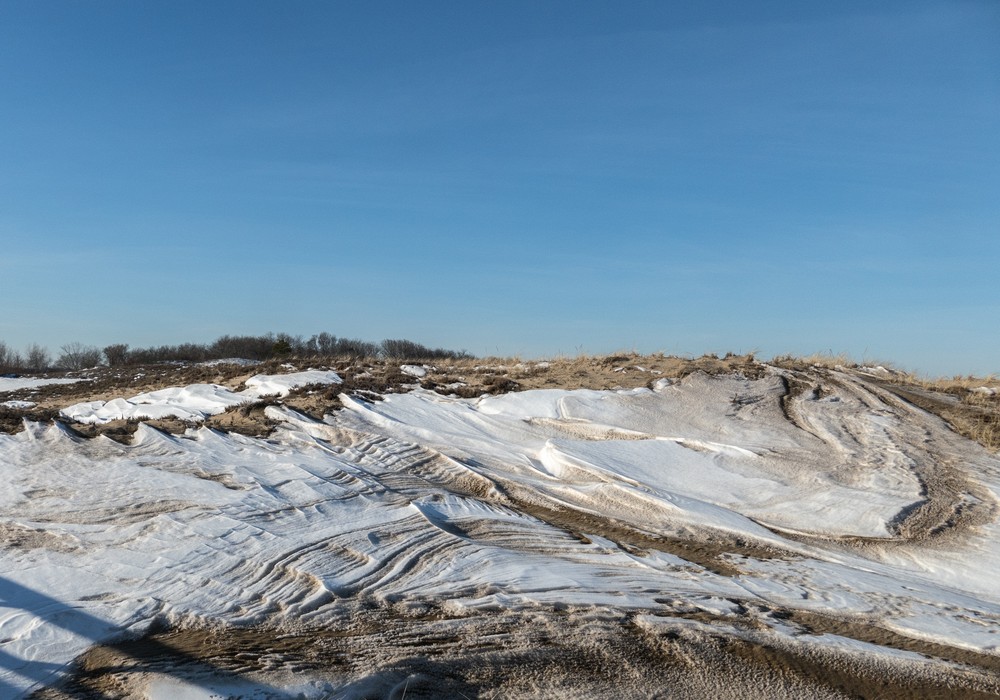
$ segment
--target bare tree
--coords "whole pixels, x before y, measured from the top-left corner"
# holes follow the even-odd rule
[[[454,351],[442,348],[430,348],[419,343],[404,339],[387,339],[381,342],[381,354],[388,359],[399,360],[409,359],[413,360],[420,359],[455,359],[472,357],[465,351]]]
[[[78,342],[72,342],[61,347],[61,354],[56,363],[58,367],[73,370],[79,370],[95,366],[100,362],[101,353],[96,347],[84,345]]]
[[[129,345],[122,343],[108,345],[102,350],[107,363],[111,367],[117,367],[125,365],[128,360],[128,353]]]
[[[24,360],[21,354],[0,341],[0,370],[10,371],[24,368]]]
[[[236,358],[243,358],[257,360],[266,360],[272,356],[276,339],[274,335],[270,333],[262,336],[234,336],[224,335],[219,338],[207,348],[207,356],[213,359]]]
[[[2,341],[0,341],[0,370],[11,370],[19,368],[21,364],[21,359],[18,353],[17,353],[10,348]]]
[[[357,358],[378,356],[379,348],[378,344],[358,339],[337,338],[330,354]]]
[[[327,332],[322,332],[317,336],[313,336],[316,340],[316,350],[319,355],[328,356],[334,355],[336,351],[337,338]]]
[[[36,343],[32,343],[26,350],[25,359],[25,364],[26,368],[34,371],[42,371],[48,368],[51,363],[51,357],[48,350]]]

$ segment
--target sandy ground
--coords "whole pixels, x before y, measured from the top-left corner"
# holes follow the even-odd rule
[[[78,672],[62,686],[35,693],[36,700],[136,697],[171,697],[184,679],[219,688],[219,697],[282,697],[278,693],[255,695],[239,690],[258,678],[259,688],[278,679],[305,686],[311,697],[348,698],[650,698],[976,698],[996,697],[1000,689],[995,670],[958,665],[894,666],[861,651],[852,655],[782,644],[751,626],[733,627],[662,611],[646,616],[606,609],[561,609],[493,612],[455,619],[434,610],[420,612],[379,609],[360,603],[344,607],[340,625],[286,629],[198,627],[159,631],[141,639],[94,647],[78,661]]]

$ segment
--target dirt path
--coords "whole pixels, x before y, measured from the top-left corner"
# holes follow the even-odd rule
[[[782,411],[788,421],[822,441],[827,442],[828,438],[813,431],[803,414],[806,404],[837,392],[844,400],[853,399],[866,411],[878,413],[894,420],[893,429],[887,429],[878,448],[887,451],[896,451],[908,458],[911,470],[921,487],[921,499],[903,509],[891,523],[894,539],[853,537],[839,538],[841,544],[863,548],[920,545],[944,542],[997,519],[998,502],[991,492],[978,482],[974,473],[963,463],[962,454],[969,447],[962,440],[942,429],[938,418],[954,417],[958,410],[954,405],[927,392],[918,393],[884,382],[824,369],[788,372],[784,378],[786,391],[781,400]],[[844,423],[843,434],[858,433],[857,427]],[[878,458],[862,455],[857,461],[876,463]],[[783,532],[784,536],[804,541],[812,539]],[[856,438],[860,453],[872,447],[863,444]],[[830,448],[840,449],[839,441]]]

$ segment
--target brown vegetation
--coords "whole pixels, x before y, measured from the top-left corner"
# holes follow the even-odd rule
[[[302,387],[280,402],[315,418],[339,409],[341,393],[376,401],[381,395],[421,388],[463,398],[535,389],[625,389],[651,386],[659,378],[678,379],[692,373],[735,374],[758,379],[772,366],[795,371],[817,369],[851,372],[946,420],[956,431],[994,451],[1000,450],[1000,380],[994,377],[978,378],[924,379],[881,363],[877,369],[862,365],[844,356],[776,357],[769,363],[761,363],[751,354],[685,358],[660,354],[617,353],[613,355],[565,357],[531,362],[514,358],[473,358],[456,353],[439,359],[302,355],[275,357],[250,366],[226,363],[177,362],[142,365],[121,364],[126,345],[105,348],[110,364],[81,371],[49,373],[43,376],[80,378],[84,381],[4,393],[0,399],[32,401],[36,406],[30,409],[4,408],[0,415],[0,431],[19,431],[22,420],[51,420],[60,409],[77,402],[127,397],[162,388],[197,383],[214,383],[238,390],[246,379],[258,373],[273,374],[308,368],[336,370],[344,380],[344,384]],[[271,428],[263,416],[263,405],[254,410],[246,407],[209,419],[208,426],[253,435],[265,434]],[[307,348],[348,349],[351,343],[323,334],[302,342]],[[134,425],[76,428],[83,434],[108,434],[120,439],[134,431]],[[243,340],[224,336],[216,342],[220,350],[236,350]],[[178,421],[160,421],[157,426],[177,433],[189,427]],[[408,362],[416,363],[426,372],[419,378],[399,369]],[[0,355],[12,352],[0,343]]]

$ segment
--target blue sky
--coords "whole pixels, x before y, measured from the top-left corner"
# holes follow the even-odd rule
[[[630,349],[685,354],[757,350],[759,354],[845,352],[931,374],[1000,373],[1000,3],[996,2],[528,2],[44,2],[9,0],[0,5],[0,290],[0,339],[10,345],[127,342],[135,346],[213,339],[225,333],[319,332],[370,339],[407,337],[427,344],[527,357]]]

